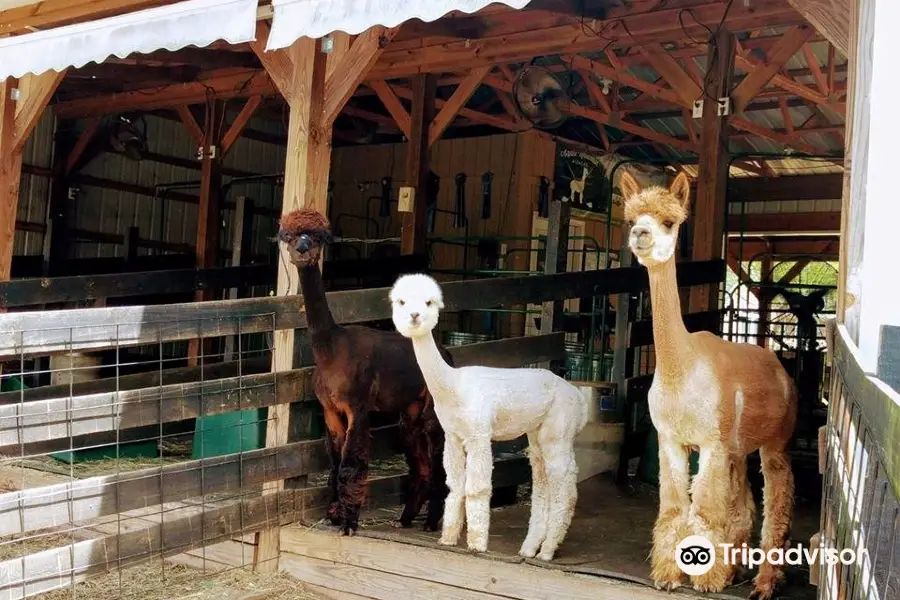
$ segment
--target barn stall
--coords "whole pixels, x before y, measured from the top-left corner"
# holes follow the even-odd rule
[[[823,323],[836,301],[848,64],[845,51],[807,15],[786,1],[637,3],[545,1],[486,5],[480,2],[433,8],[378,6],[355,16],[303,2],[118,2],[102,7],[47,1],[0,12],[8,69],[4,91],[4,192],[17,230],[6,233],[4,300],[5,466],[8,474],[5,593],[17,598],[47,592],[74,597],[104,575],[119,596],[146,595],[152,585],[127,586],[133,564],[150,565],[164,582],[176,563],[210,573],[230,569],[287,572],[317,594],[379,598],[427,593],[443,597],[653,596],[646,556],[658,501],[655,436],[645,402],[655,363],[647,280],[625,246],[618,179],[626,169],[644,182],[668,183],[680,171],[692,178],[693,215],[680,238],[679,274],[686,324],[775,349],[804,393],[793,454],[799,489],[793,541],[807,545],[820,524],[819,441],[831,389]],[[385,288],[402,272],[426,270],[445,283],[449,306],[439,334],[463,364],[547,365],[582,387],[597,409],[579,442],[580,496],[576,520],[553,568],[515,557],[528,515],[529,471],[524,440],[495,445],[494,521],[489,561],[436,546],[436,535],[391,528],[406,471],[389,414],[372,432],[376,458],[369,507],[358,536],[345,540],[323,525],[327,460],[297,274],[273,240],[280,214],[308,205],[329,216],[336,237],[322,266],[331,309],[340,322],[390,327]],[[813,597],[815,573],[790,572],[788,594]],[[146,41],[114,36],[140,22]],[[823,306],[796,306],[817,291]],[[52,39],[67,45],[71,54],[49,52]],[[725,594],[746,595],[746,577]]]

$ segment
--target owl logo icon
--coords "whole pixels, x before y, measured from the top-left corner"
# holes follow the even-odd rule
[[[710,571],[713,566],[715,558],[715,550],[712,544],[702,536],[692,535],[683,539],[677,546],[675,550],[675,560],[680,569],[686,574],[690,576],[700,576]]]

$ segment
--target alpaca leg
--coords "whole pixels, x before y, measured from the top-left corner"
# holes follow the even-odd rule
[[[720,592],[731,583],[736,569],[734,564],[727,564],[722,546],[730,541],[728,537],[730,531],[729,514],[731,506],[732,478],[732,457],[723,446],[701,447],[699,472],[692,485],[692,503],[689,520],[693,535],[701,536],[711,543],[714,551],[713,566],[706,574],[691,577],[694,590],[702,592]]]
[[[732,456],[731,483],[731,508],[729,518],[730,529],[727,536],[728,542],[739,548],[745,543],[749,545],[754,526],[755,505],[752,493],[747,477],[747,464],[746,457],[740,456]]]
[[[399,525],[405,528],[411,527],[413,521],[420,511],[423,500],[423,474],[421,469],[419,456],[421,443],[420,436],[422,435],[421,424],[413,421],[418,416],[402,413],[400,420],[400,426],[406,460],[408,468],[408,475],[406,483],[404,508],[399,518]]]
[[[358,528],[359,514],[366,495],[370,442],[369,414],[364,412],[362,414],[352,415],[348,418],[348,429],[338,477],[342,518],[341,528],[344,535],[352,535]]]
[[[443,520],[442,536],[438,542],[443,545],[457,545],[463,525],[463,505],[465,498],[466,474],[466,456],[462,440],[458,436],[448,433],[446,436],[443,460],[446,473],[446,480],[449,492],[446,498]]]
[[[656,588],[671,591],[681,586],[684,576],[675,559],[677,545],[686,535],[687,516],[690,505],[690,499],[688,493],[690,484],[689,469],[689,454],[688,449],[675,441],[660,435],[659,442],[659,471],[660,503],[659,510],[652,534],[653,542],[651,557],[652,570],[651,577]]]
[[[528,433],[528,449],[532,472],[531,512],[527,535],[520,549],[519,554],[524,557],[533,558],[537,553],[547,534],[547,517],[549,506],[549,495],[550,491],[544,459],[536,433]]]
[[[559,545],[564,539],[574,514],[577,498],[577,466],[574,453],[574,440],[557,438],[552,444],[542,438],[542,445],[550,490],[550,508],[548,512],[546,537],[537,558],[547,561],[551,561]]]
[[[326,429],[326,447],[330,462],[330,471],[328,485],[330,492],[330,504],[325,515],[333,525],[339,525],[341,521],[339,502],[338,475],[341,464],[341,458],[346,436],[346,427],[342,415],[333,409],[325,408],[324,414]]]
[[[444,510],[444,505],[448,490],[446,482],[447,478],[443,462],[443,457],[445,441],[445,435],[435,414],[432,410],[426,421],[425,427],[428,443],[428,452],[432,466],[432,475],[429,487],[429,501],[425,524],[425,531],[435,531],[439,529],[440,520]]]
[[[467,544],[469,549],[478,552],[483,552],[487,550],[490,520],[490,502],[492,487],[493,458],[489,436],[483,436],[475,440],[467,449],[467,456],[465,472],[466,481],[465,486],[465,503],[467,526]]]
[[[764,515],[760,548],[767,555],[771,549],[784,549],[790,530],[793,512],[794,480],[789,455],[783,446],[765,447],[760,450],[764,481]],[[760,567],[754,582],[754,588],[750,597],[765,600],[772,598],[774,590],[784,577],[782,568],[766,561]]]

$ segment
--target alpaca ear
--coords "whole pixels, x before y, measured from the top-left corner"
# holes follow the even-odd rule
[[[626,201],[641,192],[641,186],[631,173],[623,168],[620,178],[619,185],[624,197]]]
[[[671,185],[669,191],[678,201],[682,207],[686,211],[689,209],[690,183],[687,176],[684,172],[680,172]]]

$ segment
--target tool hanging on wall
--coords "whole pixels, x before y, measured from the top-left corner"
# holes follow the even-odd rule
[[[434,171],[429,171],[426,182],[427,214],[427,230],[429,234],[434,232],[436,210],[440,185],[440,178]]]
[[[379,213],[380,217],[390,217],[390,210],[392,187],[392,177],[384,177],[381,181],[382,188],[381,193],[381,199]]]
[[[456,186],[455,227],[460,228],[465,226],[466,219],[465,212],[465,190],[467,177],[465,173],[458,173],[455,178]]]
[[[481,219],[490,219],[491,215],[491,205],[492,185],[493,173],[487,172],[482,175],[482,204]]]
[[[543,218],[548,218],[549,212],[549,196],[550,180],[545,176],[540,176],[538,206],[538,215]]]

